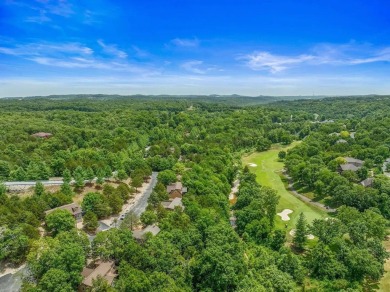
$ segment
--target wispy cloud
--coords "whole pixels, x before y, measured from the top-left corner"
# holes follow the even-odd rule
[[[215,70],[222,71],[215,66],[204,66],[204,61],[198,60],[189,60],[191,61],[187,61],[181,64],[181,68],[191,73],[200,74],[205,74],[208,72],[213,71],[217,71]]]
[[[236,59],[245,61],[246,66],[253,70],[266,70],[275,73],[294,67],[301,65],[342,65],[347,66],[365,64],[377,62],[390,62],[390,47],[379,49],[374,49],[367,45],[360,45],[351,43],[340,45],[324,44],[318,45],[313,48],[306,54],[294,55],[279,55],[266,51],[257,51],[244,55],[240,56]]]
[[[61,44],[55,43],[31,43],[12,47],[0,47],[0,54],[8,55],[28,60],[40,65],[73,69],[82,69],[86,68],[93,69],[98,69],[114,71],[122,71],[149,75],[158,74],[159,70],[148,64],[131,63],[126,60],[127,54],[117,49],[111,45],[105,45],[104,50],[106,54],[110,54],[111,58],[109,58],[105,55],[100,54],[89,47],[78,43],[65,43]]]
[[[104,61],[94,58],[84,58],[76,57],[64,59],[58,58],[34,57],[29,59],[38,64],[57,67],[74,69],[81,68],[100,69],[116,71],[124,71],[136,73],[146,73],[145,69],[137,66],[126,63],[120,63],[112,61],[106,62],[108,61]]]
[[[26,18],[25,21],[28,22],[37,23],[41,24],[46,22],[50,22],[51,20],[52,19],[48,17],[46,11],[42,9],[42,10],[39,11],[39,15],[37,16],[31,16]]]
[[[135,53],[135,56],[139,58],[145,58],[150,56],[150,53],[145,50],[141,49],[138,47],[133,45],[132,48]]]
[[[206,73],[206,71],[199,68],[199,66],[203,64],[203,61],[195,60],[191,61],[184,62],[181,66],[182,68],[189,72],[198,74],[202,74]]]
[[[286,56],[278,55],[274,55],[268,52],[255,52],[242,57],[238,58],[246,61],[246,65],[253,70],[266,70],[270,71],[274,73],[284,70],[294,65],[310,61],[314,59],[315,57],[311,55]]]
[[[196,38],[190,39],[180,38],[176,38],[172,40],[171,39],[171,44],[172,44],[178,47],[198,47],[200,43],[200,41]]]
[[[40,3],[41,7],[46,13],[60,16],[67,17],[75,13],[72,6],[73,5],[66,0],[36,0],[35,2]]]
[[[102,48],[104,52],[110,55],[112,55],[119,58],[127,58],[127,53],[117,48],[117,46],[112,44],[106,44],[102,41],[104,40],[97,40],[98,43]]]
[[[51,55],[49,56],[55,55],[64,54],[89,55],[93,54],[93,50],[86,46],[82,45],[78,43],[64,43],[60,44],[44,43],[32,43],[28,44],[20,45],[13,47],[0,47],[0,53],[10,55],[23,57],[24,56],[42,55],[46,56]]]

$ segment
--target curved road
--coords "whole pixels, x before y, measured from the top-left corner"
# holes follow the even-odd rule
[[[325,211],[325,212],[332,213],[338,211],[335,209],[333,209],[321,203],[317,202],[316,202],[305,196],[297,192],[293,186],[293,182],[294,183],[291,177],[285,172],[283,172],[283,175],[287,178],[288,182],[288,190],[297,197],[303,201],[304,201],[321,209]]]
[[[119,216],[127,213],[132,211],[139,217],[145,210],[148,204],[148,200],[154,188],[157,183],[157,178],[158,172],[152,172],[151,179],[143,193],[139,194],[139,198],[137,200],[134,204],[119,215]],[[21,285],[22,284],[21,277],[26,270],[26,267],[25,267],[15,273],[10,273],[0,277],[0,292],[15,292],[20,291]],[[8,187],[14,185],[34,186],[36,182],[9,182],[5,184]],[[45,181],[44,185],[58,185],[62,184],[62,181]],[[104,231],[113,227],[105,225]],[[89,239],[92,241],[95,236],[89,236]],[[118,227],[121,224],[117,224]]]

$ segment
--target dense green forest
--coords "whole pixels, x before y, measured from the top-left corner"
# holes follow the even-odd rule
[[[381,242],[386,238],[390,215],[390,179],[383,172],[386,168],[386,159],[390,158],[390,97],[358,97],[278,102],[265,105],[243,106],[239,101],[231,103],[216,99],[212,102],[194,98],[102,98],[69,97],[65,98],[33,98],[0,100],[0,181],[37,181],[62,176],[65,182],[58,191],[49,192],[38,182],[32,195],[24,197],[7,192],[5,186],[0,183],[0,261],[16,264],[26,262],[29,272],[22,287],[22,291],[76,291],[82,280],[81,272],[88,259],[113,260],[118,268],[118,276],[111,288],[100,278],[94,281],[92,291],[301,291],[365,291],[369,285],[380,280],[384,272],[384,262],[389,257]],[[302,140],[301,144],[280,155],[292,180],[315,194],[315,198],[338,210],[329,218],[308,223],[302,213],[298,222],[294,239],[287,240],[286,230],[276,228],[274,222],[279,198],[273,189],[259,185],[254,174],[240,164],[244,152],[265,151],[276,143],[288,145],[295,140]],[[128,216],[119,227],[97,233],[90,243],[86,232],[97,230],[97,220],[118,213],[126,201],[153,171],[159,172],[159,181],[149,199],[149,205],[140,219],[143,226],[157,224],[162,231],[156,236],[148,236],[141,242],[135,240],[131,231],[133,219]],[[70,213],[58,210],[45,216],[45,211],[72,202],[85,186],[85,181],[97,177],[98,189],[83,196],[84,230],[75,229],[75,220]],[[160,204],[167,199],[166,186],[175,181],[178,176],[189,191],[183,198],[184,207],[168,211]],[[357,170],[339,171],[340,165],[345,164],[345,157],[352,157],[365,163]],[[236,203],[230,207],[228,198],[233,183],[238,177],[240,182]],[[118,183],[115,187],[105,182],[114,173]],[[359,183],[372,176],[372,187],[365,187]],[[232,211],[236,217],[236,229],[228,223]],[[39,132],[51,133],[49,138],[34,137]],[[43,222],[46,230],[44,237],[39,230]],[[309,232],[317,238],[308,243]]]

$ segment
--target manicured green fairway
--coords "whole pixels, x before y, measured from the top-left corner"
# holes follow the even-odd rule
[[[276,190],[280,196],[280,200],[277,209],[278,213],[285,209],[289,209],[293,210],[293,213],[289,215],[291,219],[290,221],[282,221],[279,215],[276,219],[276,226],[283,229],[287,222],[289,231],[293,227],[294,227],[300,213],[303,212],[309,222],[317,218],[323,218],[327,217],[327,213],[300,200],[287,191],[281,179],[280,174],[283,167],[283,163],[278,161],[278,155],[279,151],[288,149],[298,144],[300,142],[294,142],[293,144],[286,147],[276,145],[270,150],[263,152],[257,152],[242,158],[243,165],[247,165],[251,163],[257,164],[256,168],[249,166],[249,169],[256,174],[257,180],[261,185],[270,187]]]

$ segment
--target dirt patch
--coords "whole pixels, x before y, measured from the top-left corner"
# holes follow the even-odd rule
[[[84,188],[73,197],[73,202],[79,204],[79,206],[82,202],[84,197],[87,193],[94,192],[98,192],[102,190],[102,187],[93,183],[87,183]],[[112,186],[115,188],[122,182],[112,181],[108,181],[108,180],[103,184],[107,184]],[[125,183],[128,181],[124,181]]]

